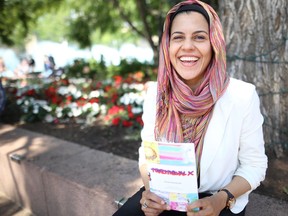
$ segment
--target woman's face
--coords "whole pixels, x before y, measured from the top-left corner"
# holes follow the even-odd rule
[[[190,88],[194,90],[200,85],[207,67],[209,65],[212,55],[212,48],[210,43],[209,34],[209,28],[208,23],[202,14],[196,12],[190,11],[192,12],[184,12],[177,15],[174,19],[171,28],[169,52],[170,59],[172,64],[174,68],[182,79]]]

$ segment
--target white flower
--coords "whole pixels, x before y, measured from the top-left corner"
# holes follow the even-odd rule
[[[141,107],[134,107],[131,109],[132,113],[137,114],[142,113],[142,111],[143,111]]]
[[[143,91],[144,89],[144,85],[143,84],[139,84],[135,83],[136,84],[130,84],[129,88],[132,89],[138,90],[139,91]]]
[[[66,95],[70,92],[69,91],[68,87],[64,86],[62,86],[58,89],[58,93],[61,95]]]
[[[132,92],[124,94],[120,99],[120,102],[126,105],[132,104],[135,103],[140,105],[143,104],[144,98],[141,94]]]
[[[77,89],[75,85],[69,85],[68,88],[68,92],[69,92],[73,95],[75,95],[77,91]]]
[[[24,105],[28,106],[30,103],[30,101],[26,99],[25,101],[24,99]]]
[[[42,108],[48,112],[51,112],[52,110],[52,108],[50,106],[46,105],[42,106]]]
[[[122,86],[122,87],[124,90],[129,88],[129,85],[127,83],[123,83]]]
[[[100,107],[101,113],[106,113],[107,111],[107,106],[104,104],[103,103]]]
[[[81,97],[82,93],[81,91],[77,91],[74,93],[74,97],[77,98]]]
[[[98,103],[93,103],[92,106],[92,113],[95,115],[99,113],[100,111],[100,107]]]
[[[91,108],[92,107],[91,103],[86,103],[82,108],[84,112],[85,112]]]
[[[57,107],[55,111],[56,115],[57,118],[61,118],[63,116],[62,111],[63,109],[61,107]]]
[[[100,91],[98,90],[93,90],[95,91],[91,91],[89,95],[89,98],[94,98],[94,97],[98,98],[100,95]]]
[[[37,104],[35,104],[33,108],[33,114],[38,114],[39,112],[39,105]]]
[[[23,98],[18,99],[16,101],[17,105],[19,105],[23,103]]]
[[[77,117],[81,115],[82,113],[81,109],[77,108],[72,108],[72,110],[71,110],[73,114],[74,117]]]

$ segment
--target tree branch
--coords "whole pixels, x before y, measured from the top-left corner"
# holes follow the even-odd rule
[[[151,28],[150,30],[149,25],[146,19],[147,15],[147,8],[146,1],[142,0],[138,0],[136,1],[137,5],[138,11],[140,11],[140,13],[141,19],[144,25],[145,34],[151,47],[156,47],[156,46],[152,39]]]
[[[118,8],[120,15],[124,21],[126,21],[133,30],[142,37],[146,38],[145,34],[142,32],[134,25],[133,24],[130,19],[128,15],[124,13],[120,6],[119,1],[117,0],[113,0],[113,2],[115,6],[115,8]]]

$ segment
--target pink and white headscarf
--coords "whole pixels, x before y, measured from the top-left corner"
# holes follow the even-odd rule
[[[226,53],[225,42],[221,24],[218,16],[212,7],[198,0],[188,0],[175,5],[167,14],[164,26],[164,30],[161,42],[160,49],[158,73],[157,84],[158,82],[157,93],[156,117],[155,130],[155,139],[159,141],[178,142],[184,142],[183,131],[180,116],[185,115],[197,121],[193,128],[197,131],[195,136],[192,140],[196,148],[196,157],[200,163],[203,146],[203,142],[207,127],[211,118],[214,105],[218,99],[222,96],[228,86],[229,80],[226,71]],[[197,4],[203,7],[209,17],[209,33],[210,41],[213,51],[212,59],[205,72],[203,81],[198,88],[194,91],[180,79],[172,65],[169,56],[169,46],[170,38],[171,16],[182,6],[189,4]]]

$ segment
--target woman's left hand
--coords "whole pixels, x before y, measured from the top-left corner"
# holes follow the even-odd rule
[[[187,206],[187,216],[218,216],[223,208],[224,208],[226,204],[226,200],[225,196],[219,195],[218,193],[212,196],[203,198],[196,201],[192,203]],[[200,210],[198,211],[194,211],[197,207]]]

